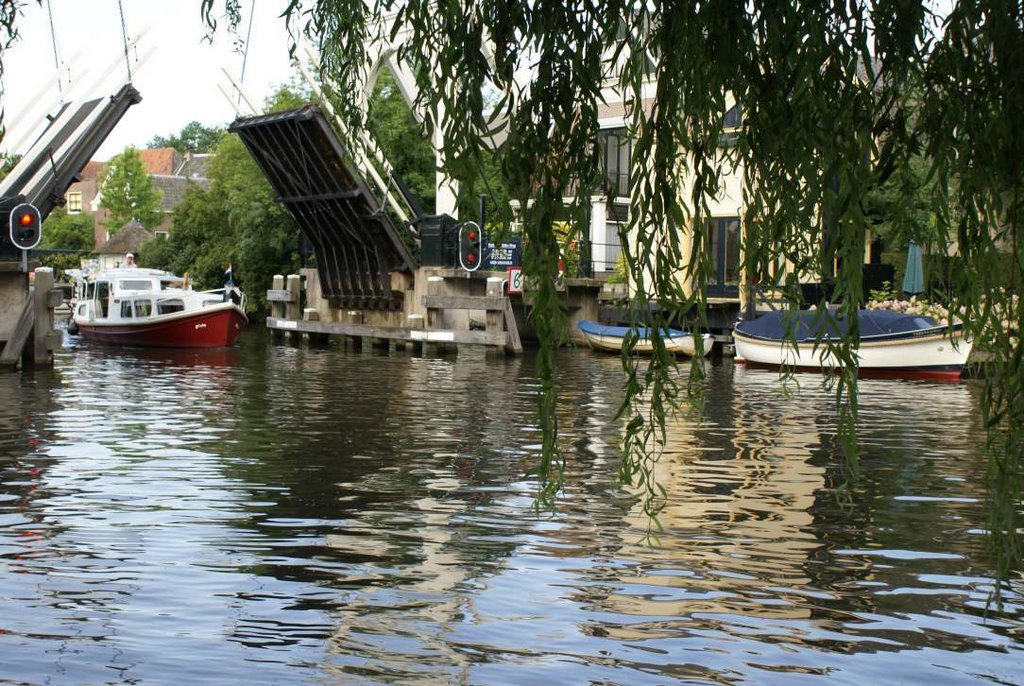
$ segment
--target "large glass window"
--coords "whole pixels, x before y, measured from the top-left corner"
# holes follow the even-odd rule
[[[723,147],[731,147],[736,145],[738,141],[740,131],[742,127],[742,109],[739,103],[736,103],[726,112],[723,118],[723,132],[720,138],[719,144]]]
[[[712,297],[739,297],[740,257],[739,249],[740,237],[740,226],[738,217],[720,217],[709,220],[707,237],[711,260],[711,272],[708,285],[708,295]]]
[[[602,131],[600,135],[600,141],[602,160],[609,192],[614,197],[628,197],[631,169],[632,142],[628,137],[625,128],[619,128]]]

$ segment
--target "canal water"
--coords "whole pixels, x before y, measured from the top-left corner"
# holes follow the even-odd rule
[[[635,496],[616,482],[622,372],[618,358],[573,349],[559,353],[560,429],[568,460],[566,487],[553,513],[532,512],[535,482],[525,475],[539,455],[533,358],[493,358],[476,349],[446,358],[274,345],[256,328],[243,336],[239,349],[213,352],[114,351],[67,339],[53,370],[0,375],[0,682],[20,684],[182,683],[450,684],[725,684],[1024,683],[1024,605],[1020,580],[1006,591],[1003,609],[986,607],[992,586],[983,528],[986,508],[977,389],[968,386],[866,380],[862,382],[861,475],[844,503],[832,396],[808,376],[799,388],[782,389],[775,375],[710,360],[706,417],[674,419],[656,474],[668,493],[657,545],[644,540],[650,523]]]

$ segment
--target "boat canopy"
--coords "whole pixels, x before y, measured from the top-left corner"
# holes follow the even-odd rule
[[[820,332],[823,338],[846,336],[849,330],[849,319],[837,317],[828,311],[801,311],[791,314],[785,310],[769,312],[750,321],[739,322],[735,327],[736,331],[753,338],[781,341],[787,337],[787,332],[792,331],[796,341],[814,340]],[[883,310],[869,310],[861,309],[858,318],[860,338],[865,338],[881,336],[909,335],[939,327],[939,323],[931,317]]]
[[[585,333],[595,335],[624,338],[630,331],[630,327],[605,325],[594,321],[585,320],[578,323],[579,329]],[[668,337],[678,337],[686,335],[686,332],[675,329],[663,329],[661,334],[663,338]],[[639,327],[635,329],[637,337],[641,339],[648,339],[650,336],[648,327]]]

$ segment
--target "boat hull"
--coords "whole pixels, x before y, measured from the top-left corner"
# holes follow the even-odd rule
[[[595,350],[611,352],[621,352],[625,342],[627,327],[613,327],[600,325],[589,321],[580,322],[580,330],[589,346]],[[665,348],[669,353],[691,356],[698,355],[696,340],[693,335],[675,330],[671,330],[670,334],[661,338]],[[654,350],[654,342],[644,334],[636,339],[632,352],[639,354],[651,354]],[[701,337],[703,341],[703,354],[707,353],[713,344],[712,336],[704,333]]]
[[[958,330],[951,334],[943,327],[930,332],[901,338],[890,337],[883,341],[862,340],[857,351],[859,374],[863,376],[958,380],[972,350],[972,342]],[[828,356],[826,342],[816,347],[811,339],[795,345],[788,341],[759,339],[747,336],[738,330],[733,332],[737,361],[753,366],[776,368],[784,367],[810,371],[828,371],[837,369],[836,361]]]
[[[103,343],[130,346],[183,348],[215,348],[233,346],[247,320],[244,314],[235,306],[226,303],[224,306],[186,314],[177,314],[128,323],[110,323],[75,320],[80,334],[87,340]]]

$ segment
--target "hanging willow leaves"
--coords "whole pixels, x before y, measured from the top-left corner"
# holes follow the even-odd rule
[[[1024,323],[1018,295],[1024,282],[1024,248],[1021,243],[1024,102],[1024,14],[1020,1],[961,0],[940,26],[924,1],[890,0],[649,2],[562,0],[375,0],[291,0],[282,16],[319,48],[324,70],[349,100],[344,114],[356,125],[369,45],[378,37],[407,36],[401,56],[415,67],[422,111],[444,131],[447,171],[456,178],[470,179],[496,125],[508,135],[501,154],[507,182],[523,211],[534,320],[540,339],[542,458],[537,470],[547,499],[560,488],[562,471],[555,421],[554,350],[564,339],[565,320],[556,281],[559,251],[552,225],[583,205],[601,185],[597,114],[606,85],[624,100],[634,151],[630,214],[622,235],[637,312],[656,332],[669,325],[705,323],[709,272],[707,233],[710,203],[722,193],[726,174],[742,175],[742,246],[745,299],[750,303],[761,286],[782,293],[792,310],[813,305],[826,317],[846,317],[854,335],[842,342],[820,342],[844,371],[834,378],[840,433],[849,468],[856,471],[857,363],[856,338],[867,230],[864,199],[889,178],[909,177],[911,164],[927,163],[932,222],[915,238],[935,252],[953,254],[954,302],[987,363],[982,408],[988,435],[991,535],[1001,579],[1020,564],[1020,490],[1024,436],[1024,363],[1017,335]],[[645,490],[649,513],[657,513],[659,490],[651,478],[669,415],[686,399],[699,401],[702,377],[699,364],[685,378],[661,344],[643,363],[625,354],[626,396],[620,412],[628,425],[621,477]],[[745,115],[733,145],[720,145],[725,110],[738,101]],[[202,13],[211,21],[218,6],[237,27],[240,0],[201,0]],[[831,301],[805,302],[800,285],[811,280],[832,285]],[[490,87],[501,95],[490,110],[480,93]]]

